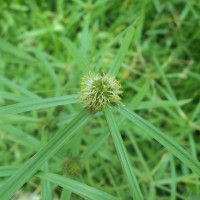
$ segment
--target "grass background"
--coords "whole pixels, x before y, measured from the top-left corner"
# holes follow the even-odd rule
[[[124,88],[123,103],[149,121],[172,138],[198,160],[200,156],[200,100],[200,64],[199,59],[200,25],[200,5],[196,0],[186,1],[181,0],[169,1],[161,1],[157,0],[149,1],[130,0],[68,1],[61,0],[55,1],[21,1],[13,0],[12,2],[0,1],[0,105],[5,106],[20,102],[25,110],[30,108],[24,102],[68,95],[73,95],[79,93],[80,79],[85,73],[87,66],[107,72],[116,56],[123,41],[123,34],[131,24],[135,23],[135,30],[132,42],[117,76]],[[131,194],[104,117],[100,113],[97,117],[90,119],[89,123],[77,132],[76,136],[62,147],[57,158],[49,159],[47,171],[53,172],[89,185],[113,195],[122,200],[131,199]],[[121,134],[143,194],[145,199],[190,199],[195,200],[200,198],[199,178],[158,143],[149,137],[134,125],[120,115],[115,114]],[[80,104],[72,104],[47,108],[43,104],[40,111],[34,108],[29,112],[8,115],[8,109],[0,113],[0,156],[1,174],[9,176],[35,153],[41,144],[45,144],[62,126],[70,121],[80,109]],[[24,193],[41,194],[41,179],[34,176],[22,189]],[[81,199],[83,198],[65,191],[56,185],[50,185],[55,199],[62,194],[68,196],[62,199]],[[85,57],[87,61],[80,59],[79,54]],[[5,166],[13,167],[4,171]],[[7,178],[2,177],[0,184]]]

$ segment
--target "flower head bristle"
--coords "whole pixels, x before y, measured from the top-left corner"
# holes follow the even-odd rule
[[[110,75],[105,75],[95,74],[90,72],[87,76],[83,77],[81,84],[81,87],[80,100],[84,106],[85,107],[90,111],[93,112],[101,111],[106,105],[114,104],[120,101],[121,99],[120,95],[122,94],[120,82],[116,80],[114,76]]]

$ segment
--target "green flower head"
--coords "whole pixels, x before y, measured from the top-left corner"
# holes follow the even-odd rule
[[[64,170],[68,175],[69,176],[74,178],[79,175],[81,174],[82,170],[82,165],[80,161],[70,157],[68,159],[67,157],[65,161],[64,162]]]
[[[122,95],[121,87],[120,83],[111,75],[103,75],[91,73],[90,72],[87,76],[83,77],[81,84],[80,100],[84,107],[86,107],[89,111],[94,112],[100,111],[107,105],[111,105],[115,104],[121,100],[121,93]]]

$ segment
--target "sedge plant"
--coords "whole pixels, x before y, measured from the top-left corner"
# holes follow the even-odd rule
[[[3,178],[0,183],[0,200],[8,200],[25,184],[33,181],[33,178],[41,180],[41,198],[45,200],[49,200],[53,199],[53,192],[58,193],[61,200],[70,199],[73,193],[85,199],[98,200],[124,200],[128,198],[136,200],[148,199],[148,197],[155,196],[155,188],[157,183],[165,192],[169,189],[163,186],[166,182],[171,184],[171,199],[176,199],[176,184],[179,180],[176,179],[175,161],[177,157],[183,165],[185,171],[192,170],[192,177],[198,184],[198,178],[200,175],[200,164],[195,156],[191,156],[189,152],[186,150],[171,136],[159,129],[147,120],[138,114],[134,109],[148,91],[149,83],[148,81],[139,89],[134,101],[126,104],[123,103],[124,99],[129,91],[125,91],[123,82],[120,82],[120,77],[119,73],[122,66],[125,55],[127,55],[132,40],[138,37],[142,25],[143,16],[136,23],[132,24],[113,41],[122,38],[121,45],[112,62],[106,70],[101,70],[100,65],[91,66],[87,59],[70,39],[63,37],[59,39],[60,44],[72,54],[83,73],[79,84],[80,86],[79,91],[75,94],[71,94],[50,98],[44,98],[8,80],[7,78],[0,76],[1,82],[8,87],[14,88],[24,94],[21,98],[4,93],[2,95],[9,96],[11,99],[19,101],[19,103],[0,107],[0,116],[2,120],[14,122],[20,121],[32,122],[35,120],[29,116],[24,116],[19,114],[32,111],[59,106],[65,106],[74,111],[73,106],[78,105],[79,112],[71,115],[65,115],[65,119],[61,122],[62,126],[51,138],[49,134],[56,124],[52,123],[48,130],[41,130],[47,133],[39,140],[32,136],[26,134],[11,123],[8,125],[3,125],[3,130],[20,142],[28,146],[32,151],[29,159],[24,160],[22,165],[10,166],[8,165],[0,167],[0,176]],[[102,119],[103,127],[107,126],[108,133],[102,132],[100,137],[98,137],[90,148],[82,154],[82,162],[91,158],[91,155],[96,153],[100,147],[104,146],[109,136],[112,138],[111,143],[116,148],[114,154],[109,154],[109,159],[114,160],[122,167],[125,178],[125,183],[128,195],[124,197],[119,191],[120,186],[117,185],[114,179],[119,176],[116,173],[114,178],[106,166],[100,166],[96,173],[103,167],[112,184],[114,191],[105,191],[101,190],[101,183],[97,186],[84,183],[84,179],[76,178],[77,174],[81,174],[81,161],[71,158],[64,160],[64,167],[67,172],[67,176],[53,170],[51,172],[50,164],[55,162],[55,169],[59,168],[61,164],[59,163],[63,158],[62,153],[65,152],[65,146],[75,146],[78,150],[82,138],[77,132],[93,122],[92,120],[99,117]],[[134,139],[135,136],[131,128],[133,125],[141,135],[149,140],[153,139],[165,149],[165,153],[161,152],[163,156],[152,171],[150,171],[139,148],[147,148],[138,146]],[[175,107],[177,111],[184,119],[186,118],[175,98],[165,75],[155,57],[154,60],[158,67],[160,75],[167,86],[170,95],[160,88],[166,96],[169,96],[169,101],[164,102],[163,105],[172,103]],[[31,51],[44,65],[47,72],[52,79],[58,92],[60,88],[57,76],[48,63],[47,55],[43,52],[32,49]],[[153,177],[159,169],[165,170],[165,161],[169,163],[172,176],[172,179],[167,179],[161,180],[161,183],[154,182]],[[147,177],[141,176],[136,161],[131,158],[130,144],[126,141],[130,141],[143,165]],[[0,41],[5,50],[9,50],[18,57],[19,50],[13,51],[13,46],[5,41]],[[20,58],[36,64],[37,60],[26,53],[22,51]],[[127,121],[130,127],[125,130],[126,137],[124,137],[124,131],[120,131],[120,125]],[[186,120],[193,127],[198,128],[192,121]],[[55,191],[57,186],[62,187],[62,192]],[[86,22],[84,32],[87,33],[88,27]],[[85,9],[92,9],[89,3]],[[183,180],[191,180],[189,175]],[[147,182],[148,188],[144,187],[144,182]],[[43,125],[50,122],[43,120]],[[166,160],[166,158],[169,151],[169,156]],[[104,152],[102,157],[106,157]],[[60,112],[59,108],[56,112]],[[75,155],[79,154],[75,151]]]
[[[115,77],[120,69],[121,63],[131,41],[134,32],[134,28],[130,27],[127,32],[122,45],[118,53],[123,55],[120,59],[116,58],[115,62],[108,73],[101,74],[93,72],[89,72],[82,78],[80,94],[78,96],[78,101],[76,96],[61,97],[65,104],[75,103],[76,101],[81,102],[83,109],[62,129],[51,139],[39,149],[35,155],[24,163],[21,167],[14,172],[11,177],[7,179],[1,184],[0,191],[1,200],[7,200],[11,198],[15,192],[27,182],[34,175],[42,179],[47,180],[82,196],[91,199],[116,199],[116,198],[108,194],[89,187],[77,182],[49,172],[43,172],[37,173],[40,168],[69,140],[74,136],[79,128],[85,125],[92,116],[99,112],[103,112],[118,155],[129,185],[131,194],[133,199],[138,200],[144,199],[140,185],[138,182],[125,145],[119,131],[113,111],[118,112],[129,120],[162,145],[172,154],[182,161],[184,165],[191,169],[195,173],[200,176],[200,163],[192,157],[177,143],[171,138],[121,103],[121,99],[123,90],[121,84]],[[0,108],[1,113],[10,113],[14,114],[33,109],[42,107],[51,106],[52,99],[47,100],[36,100],[29,102],[27,102],[28,108],[17,104]],[[74,187],[80,187],[79,192],[75,191]],[[57,97],[57,104],[61,104],[60,103]],[[85,188],[87,192],[82,192]]]

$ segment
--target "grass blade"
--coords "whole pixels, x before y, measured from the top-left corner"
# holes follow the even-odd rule
[[[120,158],[120,160],[125,172],[128,179],[132,194],[135,200],[141,200],[143,199],[142,194],[140,190],[139,185],[135,176],[130,162],[128,156],[127,152],[124,145],[123,141],[119,132],[116,124],[112,113],[110,109],[108,107],[104,109],[104,111],[108,126],[112,135],[117,151]]]
[[[4,177],[9,176],[16,172],[16,171],[18,168],[14,166],[1,166],[0,169],[0,177]]]
[[[144,101],[139,104],[136,109],[140,110],[143,109],[150,109],[159,107],[163,108],[161,107],[176,107],[177,105],[182,106],[191,102],[191,99],[187,99],[185,100],[178,100],[180,101],[172,100],[158,100]]]
[[[45,180],[41,180],[41,200],[53,200],[53,190],[52,185],[49,181]],[[42,133],[41,141],[42,145],[46,145],[48,142],[49,138],[49,134],[44,130],[43,131],[43,135]],[[49,161],[47,161],[42,165],[41,170],[46,173],[49,172]],[[55,155],[54,155],[55,157],[57,156]],[[56,154],[58,153],[57,151]]]
[[[15,46],[0,38],[0,51],[2,51],[6,53],[10,54],[16,57],[27,60],[28,61],[35,62],[35,59],[21,48]]]
[[[176,176],[176,171],[175,167],[174,156],[170,155],[170,162],[171,176],[171,196],[170,200],[176,200],[176,192],[177,194],[176,187],[177,187],[176,184],[175,180]]]
[[[81,156],[81,161],[84,161],[90,158],[93,154],[99,150],[99,149],[107,139],[109,135],[107,132],[106,134],[104,134],[97,138],[97,140],[92,144],[91,145]]]
[[[132,26],[128,28],[126,35],[122,41],[122,44],[110,68],[110,71],[109,71],[112,75],[116,76],[117,75],[119,71],[124,58],[127,52],[131,42],[135,29],[134,24],[132,24]]]
[[[47,180],[42,180],[41,183],[41,200],[53,200],[52,187],[51,183]],[[42,166],[42,170],[47,173],[48,171],[49,173],[49,166],[48,161]]]
[[[0,107],[0,116],[4,116],[6,112],[6,114],[15,114],[24,112],[29,111],[46,108],[61,105],[63,105],[75,103],[77,102],[78,96],[76,95],[65,95],[67,96],[56,97],[43,99],[37,100],[32,100],[15,104],[2,107]]]
[[[175,156],[181,160],[185,165],[193,171],[200,176],[200,163],[195,159],[178,144],[172,139],[166,135],[158,129],[152,125],[147,121],[135,113],[129,110],[122,105],[120,105],[120,110],[119,108],[120,113],[127,117],[129,119],[138,126],[145,132],[147,133],[156,140],[162,145],[170,152]]]
[[[90,117],[91,115],[84,110],[83,110],[66,126],[62,129],[45,145],[29,160],[12,176],[8,179],[0,189],[0,192],[1,200],[6,200],[10,199],[15,192],[27,181],[32,177],[37,170],[51,157],[65,144],[65,142],[69,140],[81,126],[83,126]]]
[[[30,97],[34,99],[41,99],[39,96],[33,93],[21,86],[16,84],[10,80],[2,76],[0,76],[0,84],[3,85],[4,85],[9,88],[13,91],[15,90],[19,91],[23,94],[28,97]]]
[[[134,108],[132,109],[136,109],[140,104],[142,101],[144,97],[145,97],[149,90],[149,87],[150,85],[148,80],[143,86],[140,91],[136,94],[131,102],[130,101],[129,107]]]
[[[27,97],[25,97],[19,96],[9,92],[1,91],[0,92],[0,98],[4,99],[9,100],[20,102],[27,100]]]
[[[40,148],[41,144],[39,140],[30,135],[25,133],[17,127],[16,127],[12,125],[3,125],[2,128],[3,131],[5,131],[5,135],[7,135],[4,137],[10,138],[14,141],[24,145],[34,149],[37,150]]]
[[[61,88],[58,78],[55,72],[55,70],[49,62],[45,54],[46,53],[41,52],[37,50],[36,52],[35,50],[35,53],[38,58],[41,62],[42,63],[41,67],[42,65],[41,69],[44,69],[51,78],[53,83],[54,83],[55,86],[57,91],[59,91]]]
[[[73,43],[67,38],[62,38],[61,41],[67,49],[70,54],[74,57],[80,68],[81,69],[86,69],[84,70],[88,71],[90,70],[89,66],[89,62],[87,60],[79,51]]]
[[[93,200],[117,200],[117,199],[109,194],[84,184],[74,180],[58,175],[50,173],[39,173],[37,176],[41,178],[52,182],[74,193],[79,195],[84,198],[84,197]]]

